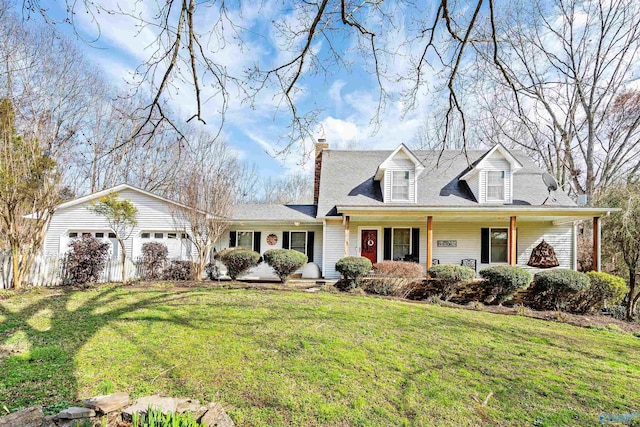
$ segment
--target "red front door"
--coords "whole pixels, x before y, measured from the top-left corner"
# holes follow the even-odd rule
[[[377,230],[361,230],[361,256],[368,258],[373,264],[377,263]]]

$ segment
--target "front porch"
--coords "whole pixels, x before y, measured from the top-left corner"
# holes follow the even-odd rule
[[[560,268],[577,269],[577,221],[587,219],[594,222],[594,258],[597,270],[600,264],[600,218],[591,216],[576,217],[575,207],[571,216],[558,212],[522,213],[515,215],[510,212],[434,212],[433,216],[413,212],[382,216],[379,212],[347,211],[338,220],[326,220],[325,233],[324,276],[328,278],[340,277],[335,270],[335,262],[344,256],[365,256],[375,263],[384,260],[409,260],[418,262],[427,269],[436,264],[465,264],[478,271],[491,265],[518,265],[534,272],[539,269],[527,266],[533,249],[544,240],[554,248]]]

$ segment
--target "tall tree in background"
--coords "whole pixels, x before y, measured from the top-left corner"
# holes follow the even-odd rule
[[[125,242],[131,235],[137,223],[137,209],[129,199],[120,199],[117,193],[112,192],[107,195],[100,198],[95,202],[90,205],[89,210],[101,216],[106,220],[109,227],[115,235],[121,251],[122,282],[127,284],[126,263],[127,254]]]
[[[258,198],[258,203],[293,204],[311,204],[313,201],[313,175],[303,172],[296,172],[285,176],[276,178],[268,177],[263,182],[263,196]]]
[[[611,253],[610,256],[616,256],[623,259],[627,269],[630,292],[627,298],[627,317],[630,321],[635,314],[640,298],[640,292],[637,281],[640,274],[640,183],[630,183],[626,185],[613,185],[604,192],[599,202],[613,208],[620,208],[621,212],[615,212],[605,218],[603,225],[603,242]]]
[[[0,103],[0,222],[0,241],[10,249],[12,265],[12,281],[14,289],[20,288],[38,253],[43,244],[48,224],[59,199],[59,175],[56,170],[56,164],[48,154],[44,151],[35,135],[29,136],[21,136],[17,134],[15,126],[15,115],[12,102],[4,98]]]
[[[195,249],[195,263],[194,280],[201,280],[204,269],[210,258],[212,249],[229,227],[237,200],[236,185],[237,181],[242,179],[242,167],[225,142],[206,133],[200,133],[188,136],[189,152],[184,164],[188,172],[179,185],[176,200],[183,206],[174,206],[172,213],[175,226],[185,234]]]
[[[485,34],[487,38],[497,37],[498,51],[485,42],[473,43],[478,57],[469,70],[470,81],[476,81],[475,93],[483,95],[480,121],[489,142],[507,142],[532,154],[563,184],[570,183],[577,193],[593,197],[600,185],[605,186],[619,178],[638,173],[640,109],[636,106],[638,95],[629,91],[629,85],[637,78],[640,41],[640,3],[634,0],[555,0],[512,3],[495,24],[487,23]]]

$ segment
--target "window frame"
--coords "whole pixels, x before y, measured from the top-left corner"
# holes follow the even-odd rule
[[[234,247],[244,247],[240,245],[240,233],[250,233],[251,235],[251,246],[245,249],[253,250],[254,246],[254,241],[255,237],[254,230],[236,230],[236,246]]]
[[[489,227],[489,264],[501,265],[505,265],[509,263],[509,227]],[[506,242],[507,240],[506,253],[505,251],[506,257],[506,261],[499,261],[493,262],[492,249],[493,248],[492,241],[492,236],[493,230],[502,230],[506,231],[507,237]]]
[[[486,171],[485,176],[485,200],[488,202],[503,202],[507,200],[507,190],[506,188],[507,174],[505,170],[496,170],[494,171]],[[489,178],[491,173],[498,173],[502,174],[502,190],[503,198],[489,198]],[[491,185],[492,188],[497,188],[499,185]]]
[[[294,250],[295,250],[304,254],[305,255],[307,255],[308,235],[308,231],[294,230],[296,231],[289,231],[289,248],[287,249]],[[292,235],[295,233],[304,233],[305,238],[304,241],[304,251],[300,251],[296,249],[292,248],[292,242],[293,240]]]
[[[409,234],[409,241],[408,245],[409,251],[407,255],[411,254],[412,244],[413,244],[412,239],[413,238],[412,234],[412,227],[392,227],[391,240],[391,260],[395,260],[394,247],[395,243],[394,245],[395,230],[400,229],[408,230],[409,231],[408,236]]]
[[[391,178],[391,201],[399,201],[406,202],[410,201],[411,197],[410,190],[411,171],[407,170],[392,170],[390,178]],[[394,189],[396,187],[401,187],[395,185],[395,177],[397,173],[404,174],[406,181],[406,194],[407,194],[406,198],[400,198],[396,196]]]

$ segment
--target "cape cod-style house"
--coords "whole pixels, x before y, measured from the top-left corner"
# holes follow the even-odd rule
[[[464,264],[479,270],[489,265],[504,264],[527,266],[532,252],[542,241],[554,249],[559,267],[577,269],[577,222],[583,220],[594,221],[594,267],[600,268],[600,218],[610,212],[608,208],[581,207],[561,191],[551,196],[542,178],[544,172],[523,152],[509,150],[499,144],[488,150],[456,151],[414,151],[402,144],[392,151],[351,151],[331,150],[323,140],[316,145],[314,203],[306,205],[241,205],[237,207],[229,231],[215,246],[216,251],[231,246],[249,247],[261,253],[269,249],[288,248],[304,252],[319,268],[323,278],[338,279],[335,263],[344,256],[365,256],[373,262],[398,259],[418,262],[427,268],[434,264]],[[131,199],[139,211],[138,225],[128,240],[129,254],[136,259],[145,241],[161,241],[168,245],[171,258],[189,259],[190,245],[173,222],[171,207],[174,202],[126,184],[60,205],[54,215],[45,242],[45,254],[60,255],[67,251],[69,239],[89,232],[98,238],[111,239],[103,219],[87,210],[88,203],[111,191],[117,191],[121,197]],[[269,266],[262,264],[247,274],[246,278],[276,278]],[[118,256],[115,241],[113,257]]]

